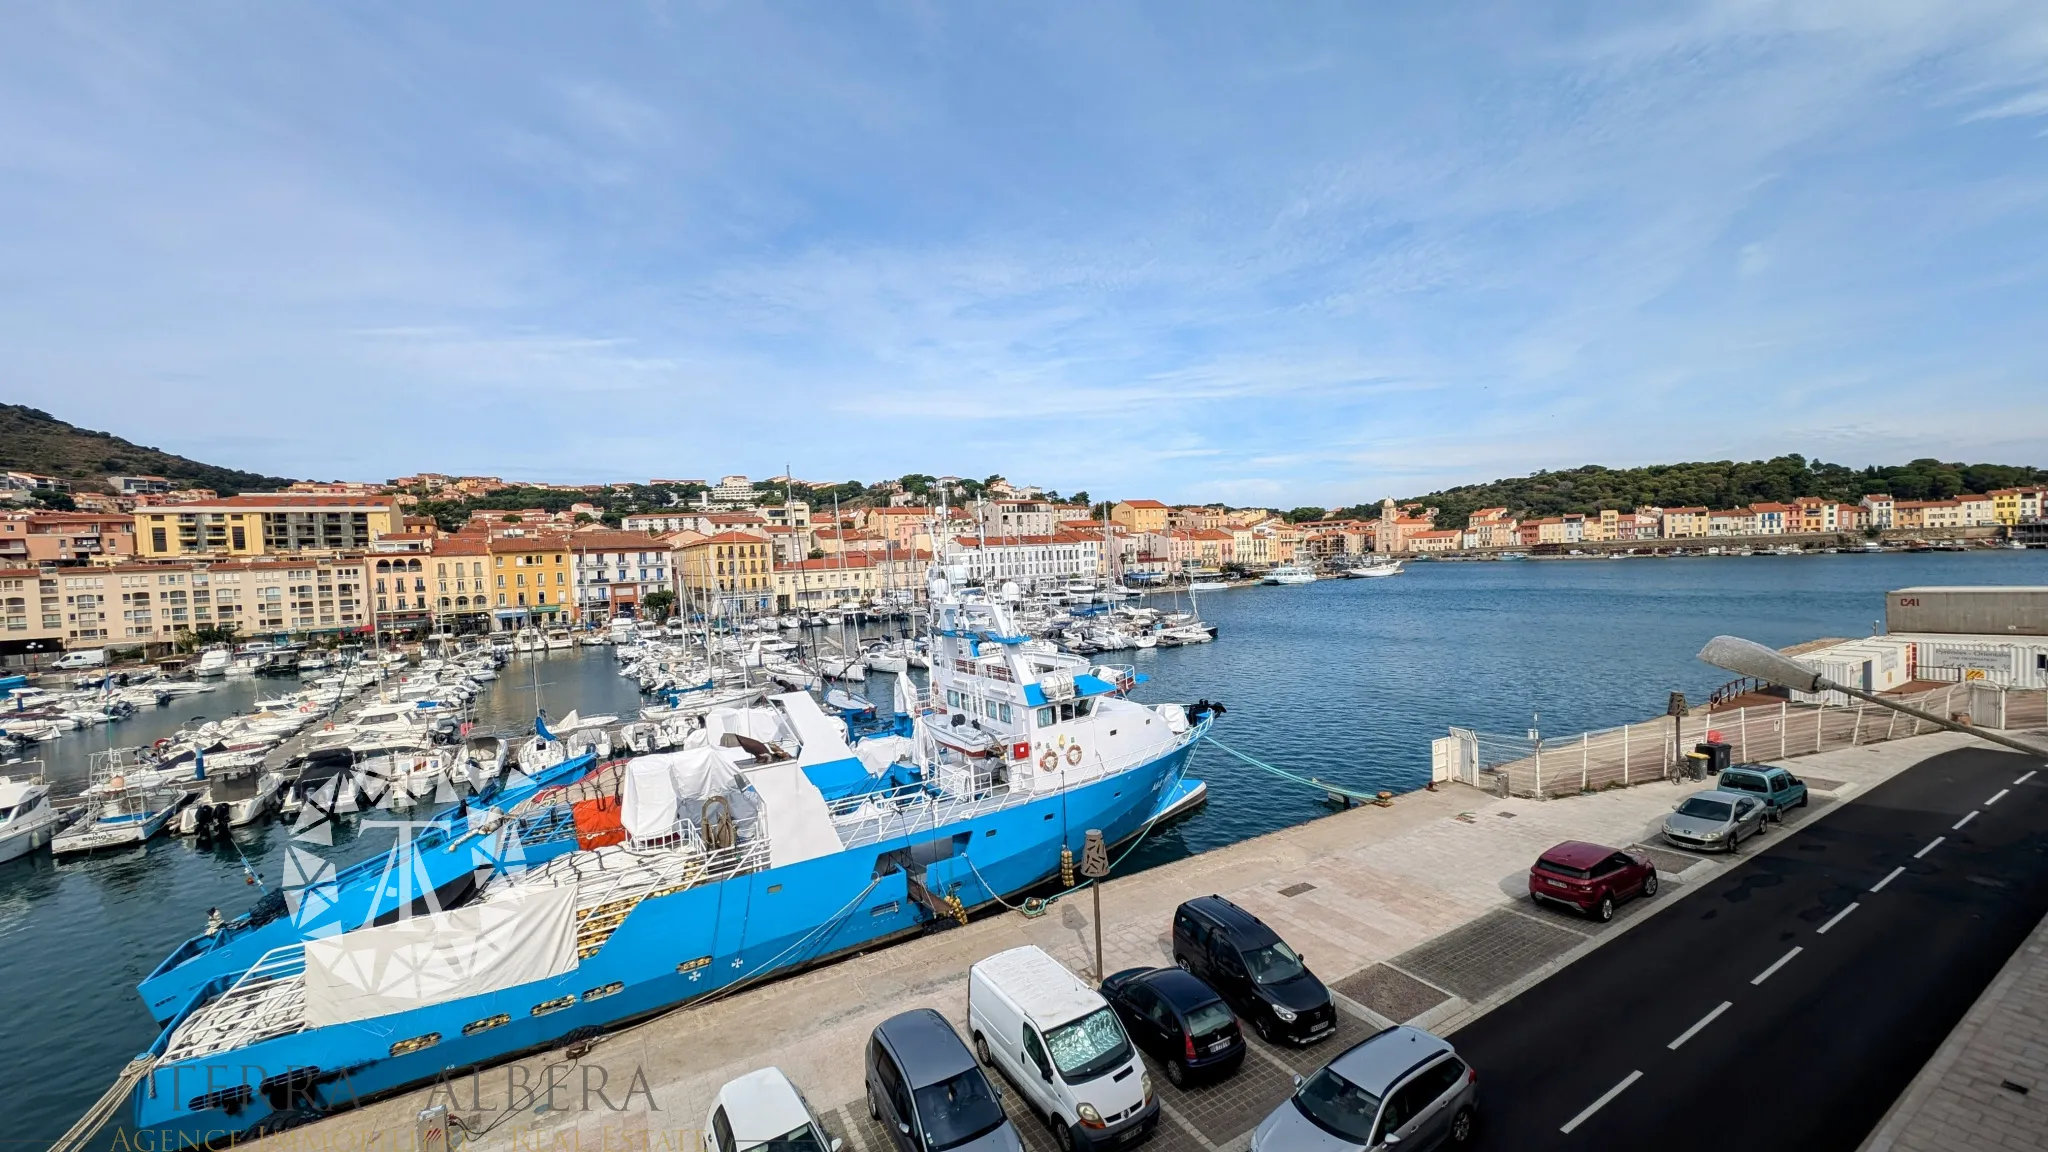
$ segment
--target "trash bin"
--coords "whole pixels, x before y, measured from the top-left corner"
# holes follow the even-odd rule
[[[1724,769],[1732,766],[1732,746],[1724,742],[1708,741],[1696,745],[1695,751],[1708,757],[1707,772],[1717,775]]]
[[[1712,759],[1708,754],[1696,750],[1686,754],[1685,761],[1683,768],[1688,778],[1694,780],[1702,780]]]

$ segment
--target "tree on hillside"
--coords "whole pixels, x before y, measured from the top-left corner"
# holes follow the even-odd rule
[[[1302,506],[1290,510],[1283,514],[1284,518],[1291,523],[1298,523],[1321,520],[1327,515],[1326,508],[1313,506]]]

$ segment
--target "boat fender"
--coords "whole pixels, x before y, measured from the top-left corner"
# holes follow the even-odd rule
[[[1066,753],[1067,762],[1071,765],[1078,765],[1081,761],[1083,753],[1081,747],[1078,743],[1073,743],[1068,746]]]
[[[1050,772],[1057,768],[1059,758],[1057,752],[1049,747],[1041,756],[1039,762],[1042,771]]]

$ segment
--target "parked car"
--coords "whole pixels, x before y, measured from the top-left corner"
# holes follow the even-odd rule
[[[775,1152],[840,1152],[844,1141],[829,1137],[802,1095],[778,1067],[757,1070],[726,1083],[717,1093],[703,1134],[707,1152],[749,1152],[759,1148]]]
[[[1445,1040],[1417,1029],[1396,1025],[1349,1048],[1309,1077],[1295,1076],[1295,1093],[1258,1124],[1251,1142],[1252,1152],[1293,1152],[1297,1150],[1382,1149],[1397,1146],[1404,1152],[1469,1145],[1475,1131],[1479,1104],[1476,1073]]]
[[[1306,1045],[1335,1034],[1335,1009],[1328,990],[1306,966],[1305,958],[1294,951],[1257,917],[1216,894],[1183,902],[1174,915],[1172,948],[1176,964],[1218,991],[1228,1003],[1268,1041],[1282,1040]]]
[[[1218,993],[1193,975],[1178,968],[1133,968],[1110,975],[1099,988],[1139,1047],[1165,1063],[1167,1078],[1178,1087],[1200,1076],[1226,1077],[1242,1066],[1246,1047],[1235,1015]]]
[[[1606,922],[1612,919],[1617,905],[1637,895],[1654,896],[1658,889],[1657,869],[1650,858],[1587,842],[1567,841],[1545,851],[1531,868],[1528,883],[1530,895],[1536,902],[1558,904]]]
[[[1734,854],[1743,838],[1762,832],[1768,805],[1760,798],[1738,793],[1710,790],[1693,794],[1678,804],[1664,822],[1663,835],[1671,842],[1682,847],[1710,850],[1720,849]]]
[[[1767,765],[1746,764],[1729,767],[1721,773],[1717,787],[1721,791],[1740,792],[1761,797],[1765,800],[1771,819],[1780,821],[1790,809],[1808,804],[1808,787],[1788,770]]]
[[[979,1058],[1004,1072],[1046,1121],[1061,1152],[1129,1146],[1145,1139],[1156,1125],[1160,1110],[1151,1078],[1116,1014],[1105,998],[1039,948],[1027,945],[999,953],[970,966],[968,993],[969,1026]]]
[[[1005,1114],[998,1090],[991,1084],[951,1025],[937,1011],[924,1007],[883,1020],[871,1036],[866,1055],[866,1095],[869,1114],[880,1123],[899,1152],[1023,1152],[1021,1140]]]

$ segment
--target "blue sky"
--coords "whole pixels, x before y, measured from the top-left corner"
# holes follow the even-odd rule
[[[419,469],[567,480],[781,472],[822,479],[994,472],[1071,491],[1254,503],[1346,503],[1550,467],[1802,453],[1857,464],[1931,456],[2048,464],[2048,4],[1864,0],[1780,4],[1719,1],[1649,5],[1507,3],[1167,4],[59,4],[11,6],[0,55],[0,396],[208,461],[301,476],[379,479]]]

